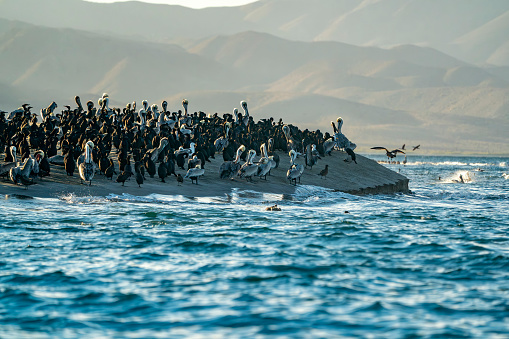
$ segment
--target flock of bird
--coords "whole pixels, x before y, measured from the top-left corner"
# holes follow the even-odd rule
[[[283,123],[282,118],[277,122],[272,118],[255,121],[249,113],[247,101],[240,102],[243,113],[234,107],[233,113],[207,115],[203,112],[188,113],[188,100],[182,100],[182,109],[171,113],[165,100],[160,106],[143,101],[138,111],[136,102],[128,103],[125,108],[109,108],[110,96],[106,93],[99,98],[97,108],[92,100],[83,107],[79,96],[75,97],[75,108],[67,105],[58,113],[55,101],[37,114],[31,112],[32,108],[28,103],[9,113],[0,111],[0,152],[5,152],[4,161],[0,165],[0,177],[8,178],[13,184],[28,186],[34,183],[34,178],[49,176],[53,165],[63,166],[68,176],[73,176],[77,168],[81,183],[91,185],[95,175],[103,175],[124,185],[132,176],[140,187],[148,177],[157,177],[163,182],[170,176],[174,176],[179,186],[187,179],[197,184],[211,158],[221,153],[223,160],[217,171],[220,179],[244,178],[251,182],[255,176],[266,180],[272,169],[280,166],[281,160],[277,150],[288,154],[290,163],[286,177],[289,183],[297,185],[306,167],[311,169],[323,157],[330,154],[335,149],[345,151],[349,157],[344,161],[356,163],[355,146],[341,131],[343,119],[332,122],[333,134],[317,131],[301,130],[295,126]],[[326,177],[329,165],[317,174]],[[304,158],[303,164],[297,162],[298,157]],[[179,174],[179,170],[185,171],[185,175]]]
[[[390,151],[385,147],[378,146],[374,147],[371,147],[371,149],[378,150],[384,150],[386,151],[386,155],[388,159],[387,161],[391,163],[392,159],[396,158],[398,153],[407,154],[404,152],[406,144],[403,144],[401,148],[402,149],[394,149]],[[420,148],[420,144],[412,147],[412,151],[415,151]],[[402,164],[406,164],[407,160],[406,154],[405,156],[405,157]]]

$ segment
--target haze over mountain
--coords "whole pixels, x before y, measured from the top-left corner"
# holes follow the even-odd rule
[[[390,0],[374,1],[320,0],[312,3],[302,0],[264,0],[244,6],[195,10],[183,7],[132,2],[109,4],[90,3],[78,0],[0,0],[0,16],[9,19],[0,19],[0,63],[2,70],[0,81],[0,109],[11,110],[29,101],[37,110],[55,100],[61,105],[71,104],[75,94],[95,101],[104,92],[108,92],[114,104],[122,108],[128,102],[146,100],[157,103],[166,98],[172,110],[178,110],[183,97],[189,99],[191,111],[229,113],[243,99],[249,100],[250,112],[258,119],[273,116],[306,128],[331,131],[330,122],[340,116],[345,118],[344,132],[364,150],[372,146],[398,147],[405,143],[425,144],[427,150],[440,152],[509,153],[509,58],[508,25],[509,2],[494,0],[486,7],[482,1],[420,1]]]

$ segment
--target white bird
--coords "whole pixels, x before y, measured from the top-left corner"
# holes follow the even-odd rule
[[[40,150],[39,150],[34,153],[34,160],[32,172],[33,174],[38,175],[40,171],[40,167],[39,166],[41,161],[44,157],[45,155],[44,151]]]
[[[221,179],[224,179],[232,176],[239,171],[240,167],[241,167],[239,162],[241,154],[245,151],[245,147],[246,146],[242,145],[237,149],[235,159],[232,161],[226,161],[221,164],[219,170],[219,175]]]
[[[326,140],[325,140],[323,144],[324,150],[324,154],[328,155],[330,156],[333,149],[335,145],[335,138],[333,137],[331,137]],[[332,123],[333,125],[333,122]]]
[[[158,161],[159,155],[164,149],[168,144],[169,142],[167,137],[165,137],[161,139],[158,147],[147,151],[147,153],[150,153],[151,155],[151,159],[154,163]]]
[[[267,175],[272,168],[269,158],[265,157],[264,157],[262,158],[261,158],[259,163],[258,165],[258,169],[257,174],[260,178],[263,176],[265,180]]]
[[[31,174],[33,168],[34,160],[30,155],[24,162],[23,165],[14,167],[10,169],[9,176],[10,176],[10,180],[15,184],[21,183],[25,185],[25,189],[28,185],[33,183],[34,182],[30,180],[30,172]]]
[[[219,153],[221,152],[228,146],[229,142],[228,140],[229,138],[230,123],[226,123],[225,126],[225,132],[224,136],[222,136],[215,140],[214,144],[216,152]]]
[[[238,176],[242,177],[240,178],[246,177],[246,181],[247,180],[251,179],[252,176],[257,174],[258,169],[257,165],[252,163],[252,161],[255,155],[256,155],[256,151],[252,150],[249,150],[247,157],[247,162],[242,165],[238,172]]]
[[[300,184],[300,178],[302,175],[304,170],[304,166],[300,164],[296,164],[295,161],[297,155],[295,151],[291,150],[289,153],[291,164],[291,165],[287,172],[287,178],[290,182],[291,184],[292,180],[296,186],[297,180],[298,178]]]
[[[11,146],[9,149],[11,156],[13,160],[12,162],[7,162],[1,165],[0,166],[0,176],[4,176],[8,174],[10,171],[10,169],[15,167],[19,165],[17,162],[17,151],[15,146]]]
[[[205,171],[205,170],[201,168],[201,165],[197,165],[196,167],[192,168],[189,169],[184,177],[185,178],[189,178],[192,180],[192,184],[196,179],[196,184],[198,184],[198,177],[203,176]]]
[[[92,159],[92,149],[94,145],[92,141],[88,141],[85,146],[85,150],[84,155],[80,156],[78,160],[78,168],[81,180],[85,182],[89,181],[89,185],[91,185],[91,182],[94,176],[96,166]]]
[[[335,139],[336,145],[340,150],[343,149],[349,148],[353,151],[356,147],[356,144],[352,143],[341,131],[341,129],[343,124],[343,120],[340,116],[337,119],[337,131],[335,131]]]
[[[245,113],[243,117],[242,121],[245,126],[247,126],[249,121],[249,114],[248,110],[247,103],[246,101],[241,101],[240,103]]]
[[[284,125],[282,129],[284,134],[287,141],[287,149],[296,151],[298,147],[297,143],[293,137],[292,138],[290,128],[288,125]]]

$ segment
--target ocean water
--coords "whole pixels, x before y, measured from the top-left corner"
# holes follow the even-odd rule
[[[384,165],[409,177],[412,194],[354,196],[302,185],[293,197],[238,190],[228,197],[199,198],[157,195],[138,197],[128,195],[101,197],[62,196],[58,199],[24,199],[0,196],[0,338],[246,338],[261,337],[330,338],[509,338],[509,158],[411,156],[407,165]],[[276,203],[283,211],[269,213],[265,208]],[[462,173],[465,183],[456,183]],[[384,160],[384,156],[372,155],[374,159]]]

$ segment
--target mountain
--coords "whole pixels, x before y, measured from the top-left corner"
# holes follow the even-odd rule
[[[175,45],[138,42],[67,29],[55,29],[29,25],[18,22],[11,22],[8,26],[4,20],[0,20],[0,64],[11,65],[3,70],[2,77],[3,83],[25,91],[37,91],[41,89],[62,97],[71,97],[80,93],[90,93],[99,94],[106,91],[113,97],[117,96],[122,103],[134,98],[141,99],[155,100],[174,92],[207,89],[216,86],[226,89],[236,88],[236,75],[234,71],[215,62],[190,53]],[[52,101],[51,96],[45,99]]]
[[[0,82],[0,110],[13,110],[28,101],[37,111],[54,100],[60,105],[72,104],[75,95],[95,102],[103,92],[109,93],[112,106],[123,107],[129,102],[146,99],[152,104],[167,100],[171,111],[179,110],[183,98],[189,99],[189,110],[223,114],[238,106],[241,100],[248,100],[251,114],[257,119],[272,117],[305,128],[332,132],[330,121],[342,116],[345,121],[343,130],[364,152],[373,146],[399,147],[403,144],[421,143],[428,152],[509,153],[509,66],[498,64],[483,66],[468,63],[429,46],[402,44],[391,47],[361,46],[335,41],[322,41],[315,38],[338,19],[336,9],[341,8],[343,19],[364,12],[376,17],[374,8],[391,4],[393,10],[403,3],[393,0],[352,2],[319,0],[311,8],[308,1],[296,0],[289,7],[287,0],[267,0],[240,7],[194,10],[177,6],[153,5],[136,2],[109,4],[88,3],[77,0],[50,0],[44,1],[18,0],[27,7],[22,21],[0,19],[0,62],[3,67]],[[503,55],[503,48],[496,43],[502,36],[494,35],[505,26],[491,8],[475,22],[465,22],[452,33],[445,34],[441,41],[453,41],[458,46],[469,46],[470,42],[478,41],[477,60]],[[0,0],[0,16],[6,15],[3,9],[11,11],[22,6],[10,0]],[[423,4],[408,1],[405,10],[424,9]],[[283,33],[289,35],[299,30],[306,39],[282,38]],[[323,20],[307,30],[303,28],[318,19],[320,12]],[[492,33],[495,43],[489,44],[482,39]],[[398,21],[416,14],[394,14]],[[48,5],[57,6],[53,11],[42,11]],[[41,24],[30,24],[26,21],[41,21]],[[196,15],[203,15],[196,23]],[[437,4],[430,1],[430,8]]]
[[[57,28],[71,28],[116,36],[155,42],[177,42],[181,44],[186,40],[201,39],[218,35],[230,35],[248,31],[267,33],[289,40],[309,41],[333,41],[362,46],[390,47],[400,45],[415,45],[431,47],[469,63],[509,66],[507,37],[509,33],[509,2],[505,0],[489,0],[489,7],[484,0],[428,0],[424,1],[408,0],[299,0],[261,0],[244,6],[195,9],[178,6],[150,4],[133,1],[104,4],[75,0],[0,0],[0,18],[23,21],[31,24]]]

